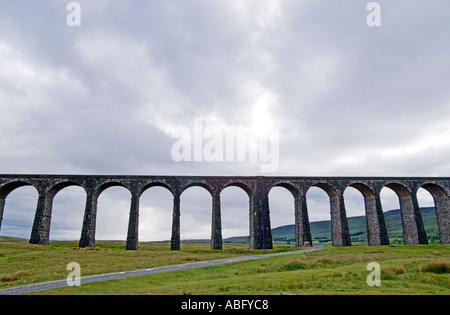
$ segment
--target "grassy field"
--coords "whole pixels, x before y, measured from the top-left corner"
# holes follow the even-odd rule
[[[270,253],[281,252],[296,249],[292,246],[280,244],[273,250],[259,251],[250,251],[247,244],[224,244],[224,251],[215,251],[209,250],[209,243],[187,242],[182,242],[180,251],[170,251],[170,242],[162,242],[140,243],[139,251],[125,251],[125,241],[97,241],[95,249],[79,249],[77,241],[50,242],[50,246],[29,245],[27,240],[4,237],[0,237],[0,289],[9,287],[49,281],[65,279],[70,272],[65,269],[70,262],[78,262],[82,268],[82,276],[143,269],[201,261],[212,260],[245,255],[254,255],[260,253]]]
[[[388,211],[384,213],[384,217],[387,231],[389,236],[390,244],[404,244],[400,209]],[[367,243],[367,229],[365,216],[348,217],[349,232],[352,244],[358,244]],[[439,236],[435,211],[434,207],[428,207],[426,208],[421,208],[421,213],[429,244],[439,244]],[[327,221],[311,222],[310,225],[313,242],[313,244],[331,244],[331,221]],[[289,225],[276,228],[272,230],[272,234],[274,241],[281,241],[295,243],[295,225]],[[235,242],[239,239],[234,238]]]
[[[223,294],[279,294],[283,292],[295,294],[450,294],[450,277],[448,273],[450,266],[450,246],[434,245],[407,246],[403,245],[376,247],[358,245],[349,247],[327,247],[322,251],[296,255],[289,255],[180,271],[129,278],[96,283],[84,284],[80,287],[68,287],[33,293],[36,294],[210,294],[214,295]],[[182,251],[170,252],[168,243],[142,243],[139,251],[124,251],[124,242],[99,242],[96,250],[77,250],[75,242],[52,242],[50,247],[30,246],[25,240],[0,239],[0,288],[15,286],[52,280],[65,279],[70,271],[66,271],[66,267],[69,262],[78,262],[81,266],[82,276],[146,268],[204,260],[217,259],[239,255],[253,255],[264,251],[249,251],[244,244],[225,244],[225,251],[208,251],[208,244],[196,243],[182,243]],[[371,271],[366,269],[369,262],[378,262],[381,267],[381,285],[377,287],[369,287],[365,281]],[[284,244],[268,253],[295,249]]]

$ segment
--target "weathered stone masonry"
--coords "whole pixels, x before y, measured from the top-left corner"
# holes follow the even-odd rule
[[[306,199],[306,194],[309,188],[314,186],[322,188],[329,195],[332,230],[332,245],[337,246],[347,246],[351,245],[343,195],[346,188],[350,186],[360,191],[364,197],[369,245],[385,245],[389,244],[380,198],[380,192],[383,187],[390,187],[399,197],[404,238],[405,244],[428,244],[416,196],[417,190],[421,187],[430,192],[434,199],[441,244],[450,244],[450,178],[430,178],[404,177],[400,178],[362,177],[241,177],[223,176],[132,176],[58,175],[0,175],[0,230],[6,197],[14,190],[23,186],[34,186],[39,194],[35,216],[30,238],[30,244],[49,245],[49,239],[53,200],[59,191],[69,186],[80,186],[86,191],[86,203],[79,247],[94,247],[98,198],[105,189],[114,186],[122,186],[129,190],[131,194],[128,231],[126,249],[133,250],[138,249],[139,204],[140,196],[148,189],[155,186],[160,186],[169,190],[173,196],[173,211],[171,245],[172,250],[180,250],[180,217],[182,213],[180,206],[180,199],[183,191],[192,186],[202,186],[212,195],[211,249],[222,250],[221,204],[220,195],[225,187],[234,186],[242,188],[249,196],[249,221],[250,249],[272,249],[272,241],[268,193],[273,187],[280,186],[289,190],[294,197],[296,246],[302,246],[306,243],[312,244]]]

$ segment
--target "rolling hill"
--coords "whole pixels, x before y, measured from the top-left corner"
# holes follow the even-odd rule
[[[384,217],[391,245],[392,244],[403,244],[403,238],[400,209],[385,212]],[[349,229],[352,243],[367,243],[367,235],[366,220],[365,216],[348,217]],[[429,243],[439,243],[438,231],[435,211],[434,207],[421,208],[422,218],[428,238]],[[313,244],[331,244],[331,221],[326,221],[310,222]],[[274,242],[295,243],[294,225],[287,225],[272,229],[272,237]],[[248,242],[248,235],[241,237],[233,237],[224,239],[224,242]]]

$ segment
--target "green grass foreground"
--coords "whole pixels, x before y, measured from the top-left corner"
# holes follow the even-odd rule
[[[403,245],[375,247],[358,245],[349,247],[328,247],[322,251],[300,254],[281,256],[214,266],[86,284],[76,287],[68,287],[32,293],[39,294],[209,294],[213,295],[224,294],[238,295],[251,294],[273,294],[278,295],[282,292],[296,294],[450,294],[450,276],[448,272],[450,265],[450,245],[421,245],[409,246]],[[4,288],[46,281],[65,279],[70,272],[65,269],[69,262],[80,263],[82,276],[140,269],[244,255],[251,255],[299,249],[280,244],[272,251],[249,251],[246,244],[225,244],[224,251],[208,251],[209,244],[183,242],[181,251],[170,251],[168,242],[152,243],[141,243],[139,251],[124,251],[124,242],[98,242],[96,250],[81,250],[76,247],[76,242],[51,242],[50,247],[34,246],[28,245],[26,241],[0,238],[0,288]],[[381,267],[381,286],[368,287],[366,280],[372,270],[367,270],[368,262],[378,262]]]

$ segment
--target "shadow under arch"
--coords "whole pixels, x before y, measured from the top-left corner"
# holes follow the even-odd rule
[[[437,184],[433,183],[424,183],[418,188],[422,188],[429,192],[433,198],[439,235],[439,240],[441,244],[450,244],[450,199],[448,191],[443,187]]]
[[[428,243],[421,215],[416,196],[412,193],[410,189],[402,184],[398,183],[393,183],[388,181],[383,187],[387,187],[394,191],[399,198],[400,210],[404,243],[407,245],[424,244],[428,244]]]
[[[316,187],[320,188],[326,192],[329,198],[330,204],[331,224],[331,228],[332,246],[351,246],[351,242],[346,215],[344,202],[343,197],[343,192],[341,192],[336,188],[328,183],[314,183],[305,189],[305,196],[311,187]]]

